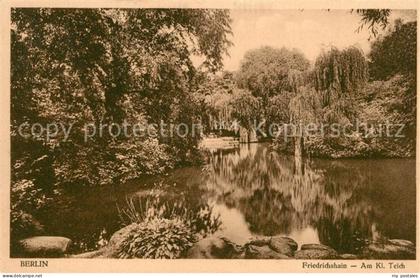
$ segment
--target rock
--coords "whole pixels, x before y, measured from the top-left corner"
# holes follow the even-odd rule
[[[395,245],[397,245],[410,248],[415,248],[415,246],[413,242],[407,240],[399,239],[392,239],[390,240],[389,241],[389,242]]]
[[[269,247],[273,250],[277,252],[288,256],[291,257],[297,249],[298,248],[298,244],[292,239],[287,237],[272,237],[269,242]]]
[[[298,259],[335,259],[339,257],[337,252],[335,250],[328,246],[320,244],[303,244],[300,250],[295,253],[295,258]]]
[[[74,255],[70,255],[69,258],[82,258],[80,259],[87,258],[106,258],[108,254],[107,251],[109,251],[105,248],[103,248],[98,250],[97,250]]]
[[[328,246],[320,244],[304,244],[301,246],[301,250],[321,250],[334,251],[335,253],[335,250]]]
[[[22,256],[27,257],[61,257],[65,255],[68,251],[71,245],[72,241],[66,237],[46,236],[38,236],[29,238],[18,241],[20,250]]]
[[[259,238],[255,238],[249,241],[247,244],[248,245],[260,246],[260,247],[265,245],[269,245],[271,238],[269,237],[261,237]]]
[[[300,250],[296,252],[295,253],[295,258],[298,259],[337,259],[338,255],[336,251],[332,249],[331,250],[313,249],[307,249],[303,250]]]
[[[342,254],[339,256],[341,259],[352,260],[358,259],[357,255],[353,254]]]
[[[107,246],[106,245],[101,256],[108,258],[118,258],[118,254],[122,244],[125,239],[138,227],[138,223],[133,223],[129,225],[122,228],[114,233],[111,237]]]
[[[224,237],[218,236],[214,236],[207,238],[205,238],[196,243],[193,247],[189,249],[186,256],[187,258],[216,259],[239,258],[243,258],[243,252],[242,247],[232,242],[228,239]]]
[[[137,223],[133,223],[115,232],[111,237],[109,241],[109,245],[112,246],[120,246],[123,240],[136,228],[138,224]]]
[[[248,259],[290,259],[290,257],[284,254],[278,253],[270,248],[268,245],[262,246],[251,245],[247,245],[245,251],[245,258]]]
[[[362,257],[366,259],[416,259],[416,251],[414,245],[410,242],[403,240],[389,240],[384,242],[374,242],[363,248],[362,253]]]
[[[216,240],[214,240],[212,245],[210,249],[211,255],[217,258],[234,258],[239,255],[242,251],[242,247],[238,245],[237,245],[228,239],[224,237],[221,237]]]

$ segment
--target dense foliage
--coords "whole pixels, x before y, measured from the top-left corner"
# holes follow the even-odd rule
[[[202,125],[205,133],[215,132],[223,128],[227,129],[229,126],[219,126],[223,123],[227,124],[233,120],[232,113],[232,107],[230,103],[236,91],[237,91],[233,73],[225,71],[218,75],[208,75],[200,74],[195,78],[196,86],[194,93],[194,98],[200,108],[199,112]]]
[[[297,50],[289,50],[285,48],[277,49],[269,47],[263,47],[263,48],[252,50],[246,53],[243,59],[237,75],[238,86],[250,90],[254,96],[261,97],[265,100],[270,97],[280,94],[286,91],[293,91],[294,86],[293,81],[297,79],[293,76],[298,72],[302,72],[308,69],[309,65],[309,61]]]
[[[311,156],[332,157],[410,157],[415,155],[416,121],[416,22],[403,24],[398,20],[393,28],[386,35],[378,37],[372,44],[372,49],[368,56],[368,61],[360,50],[354,47],[341,50],[334,48],[321,54],[316,60],[308,82],[298,90],[289,101],[289,115],[291,123],[315,124],[319,127],[323,125],[322,132],[305,137],[305,152]],[[276,144],[280,149],[291,151],[290,141],[285,143],[283,138],[277,138]],[[331,125],[338,124],[342,127],[340,136],[337,136]]]
[[[119,257],[124,259],[128,258],[171,259],[178,258],[190,248],[196,240],[192,231],[181,219],[169,219],[153,218],[137,225],[131,230],[129,235],[124,239],[119,250]]]
[[[395,27],[383,36],[378,37],[378,39],[372,43],[369,55],[370,61],[370,75],[373,80],[384,80],[389,78],[396,74],[412,75],[412,74],[416,75],[417,33],[417,22],[404,23],[400,20],[395,21]]]
[[[212,207],[206,204],[195,208],[180,198],[176,201],[169,202],[157,191],[153,191],[145,196],[128,199],[125,207],[120,209],[120,216],[122,221],[125,225],[129,225],[130,232],[126,235],[118,251],[119,258],[162,258],[171,259],[180,257],[199,239],[217,231],[221,224],[218,215],[214,215]]]
[[[77,185],[91,186],[120,182],[145,174],[157,174],[176,165],[194,161],[198,136],[192,136],[168,138],[152,133],[139,138],[132,136],[113,136],[108,132],[86,139],[86,124],[91,124],[98,129],[101,124],[121,124],[126,122],[145,126],[162,123],[194,123],[199,115],[192,94],[195,76],[198,71],[190,59],[194,55],[203,57],[202,72],[213,72],[221,68],[223,56],[229,46],[230,18],[227,10],[188,9],[33,9],[12,9],[11,50],[11,98],[12,185],[12,193],[25,179],[44,194],[51,195],[54,189]],[[59,130],[52,139],[41,136],[19,136],[19,126],[26,124],[26,135],[30,126],[37,123],[43,125],[57,123],[71,131],[66,139],[64,130]]]
[[[415,155],[416,122],[416,47],[417,22],[403,23],[398,19],[390,31],[373,42],[368,63],[361,53],[357,54],[356,49],[344,50],[341,54],[349,61],[343,61],[344,68],[340,68],[340,62],[331,63],[337,70],[339,78],[328,80],[333,80],[332,84],[336,83],[339,92],[345,93],[344,98],[337,97],[331,101],[329,96],[326,100],[323,91],[325,87],[318,77],[315,80],[315,88],[322,94],[323,112],[323,120],[327,122],[353,123],[357,122],[367,124],[360,130],[350,129],[351,136],[335,138],[324,136],[324,138],[309,137],[307,151],[313,155],[319,156],[338,157],[360,156],[367,157],[409,157]],[[391,134],[399,136],[386,136],[385,129]],[[320,72],[317,68],[318,60],[314,70]],[[329,71],[322,70],[324,74]],[[366,82],[370,78],[370,82]]]
[[[249,91],[249,93],[242,93],[238,95],[233,104],[237,116],[241,118],[240,123],[248,128],[251,116],[254,125],[264,122],[263,128],[267,131],[268,126],[272,123],[285,123],[289,122],[288,104],[292,96],[297,92],[298,88],[306,82],[309,62],[302,53],[295,49],[289,50],[285,48],[277,49],[270,47],[264,47],[257,49],[248,51],[245,55],[236,76],[237,84],[239,88]]]

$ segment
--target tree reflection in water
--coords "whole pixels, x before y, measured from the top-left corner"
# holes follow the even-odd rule
[[[250,144],[231,151],[217,151],[209,155],[209,162],[204,171],[198,166],[177,169],[167,175],[159,177],[142,178],[117,187],[104,187],[90,188],[79,192],[75,195],[62,195],[63,199],[54,206],[38,213],[37,217],[49,225],[44,228],[51,234],[59,234],[81,242],[87,242],[94,247],[98,234],[105,228],[110,235],[121,227],[116,204],[121,208],[126,202],[127,197],[142,196],[151,190],[159,191],[170,202],[185,200],[189,207],[214,206],[214,213],[221,215],[222,226],[219,232],[239,244],[245,244],[250,237],[260,235],[288,235],[299,243],[322,243],[330,246],[340,252],[356,253],[366,240],[379,239],[384,236],[391,238],[405,239],[415,242],[416,221],[416,202],[415,159],[397,159],[369,160],[365,159],[327,160],[306,160],[301,176],[295,173],[293,157],[287,156],[271,151],[267,144]],[[156,188],[156,184],[166,185]]]
[[[405,184],[404,191],[414,190],[415,199],[415,169],[412,161],[383,162],[379,160],[371,162],[359,160],[344,160],[336,161],[320,160],[304,161],[304,173],[297,174],[294,170],[293,157],[282,155],[270,150],[267,144],[250,144],[233,151],[221,151],[213,153],[210,157],[208,173],[205,184],[215,202],[238,210],[243,214],[251,233],[255,235],[292,235],[308,229],[314,229],[320,242],[334,248],[340,252],[356,252],[369,240],[385,236],[397,236],[414,241],[415,234],[396,235],[383,220],[384,214],[395,214],[395,210],[399,210],[398,203],[387,204],[383,202],[393,202],[385,191],[392,185],[382,177],[392,174],[391,180]],[[412,172],[405,175],[401,173],[385,173],[387,167],[403,167]],[[415,205],[413,216],[412,207],[406,217],[414,219],[414,234],[415,232]],[[311,243],[314,239],[307,239],[303,235],[302,242]]]

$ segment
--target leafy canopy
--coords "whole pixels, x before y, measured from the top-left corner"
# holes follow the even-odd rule
[[[369,53],[370,63],[370,74],[372,78],[379,80],[386,79],[396,74],[403,74],[416,73],[417,61],[416,57],[417,55],[417,22],[404,23],[400,20],[396,20],[394,29],[391,29],[388,33],[374,41],[371,46],[371,52]]]
[[[277,49],[270,47],[262,47],[262,48],[249,51],[246,53],[241,63],[239,71],[237,75],[238,83],[239,87],[250,90],[254,96],[266,98],[279,94],[285,91],[293,91],[293,85],[290,76],[298,72],[302,72],[308,69],[309,65],[309,61],[297,50],[289,50],[285,48]]]

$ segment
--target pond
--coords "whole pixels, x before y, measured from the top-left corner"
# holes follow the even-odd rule
[[[285,235],[294,239],[300,245],[306,243],[321,243],[332,247],[341,253],[355,253],[370,240],[377,240],[383,237],[405,239],[415,242],[416,236],[416,202],[415,159],[348,159],[332,160],[318,159],[306,160],[302,172],[295,172],[293,157],[283,155],[271,150],[268,143],[244,144],[231,150],[217,150],[208,154],[208,163],[203,166],[180,168],[160,177],[148,177],[132,181],[123,185],[77,190],[64,194],[58,203],[36,216],[44,223],[48,223],[46,229],[49,234],[68,237],[84,245],[84,250],[95,249],[101,231],[107,237],[120,228],[121,223],[117,207],[123,207],[129,197],[141,194],[159,184],[166,184],[159,189],[169,194],[174,200],[181,198],[193,203],[207,202],[213,206],[213,212],[220,215],[221,225],[218,232],[240,245],[245,243],[250,237],[276,235]]]

